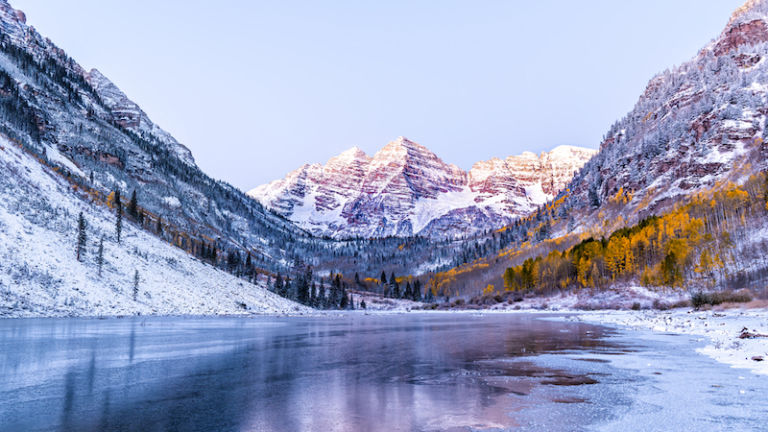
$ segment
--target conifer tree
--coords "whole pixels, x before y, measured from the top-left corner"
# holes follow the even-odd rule
[[[85,249],[87,241],[87,234],[86,232],[87,224],[84,217],[82,212],[80,212],[78,218],[78,232],[76,252],[77,254],[77,260],[81,262],[81,258],[84,254]]]
[[[138,219],[138,209],[137,194],[135,189],[134,189],[130,200],[127,209],[128,214],[135,219]]]
[[[116,235],[118,245],[121,241],[122,229],[122,222],[123,212],[121,200],[120,191],[116,189],[115,194],[115,201],[114,201],[116,212]]]
[[[282,275],[278,274],[275,280],[274,287],[274,292],[279,295],[282,295],[283,285]]]
[[[136,301],[138,296],[139,290],[140,281],[141,281],[139,272],[140,271],[136,270],[134,275],[133,292],[133,300]]]
[[[306,275],[300,275],[297,279],[296,283],[297,285],[297,300],[301,303],[306,305],[309,304],[310,294],[310,290],[309,281]]]
[[[104,252],[103,236],[100,240],[99,245],[97,258],[98,274],[100,278],[102,275],[102,271],[104,260],[103,254]]]
[[[413,300],[416,301],[421,301],[421,293],[422,295],[421,288],[421,283],[418,279],[414,282],[413,293]]]
[[[327,298],[326,293],[326,289],[324,283],[324,279],[321,278],[320,283],[318,297],[319,295],[319,305],[323,308],[327,308],[328,306]]]
[[[380,279],[380,283],[381,285],[385,285],[387,284],[387,280],[386,275],[384,271],[383,270]]]

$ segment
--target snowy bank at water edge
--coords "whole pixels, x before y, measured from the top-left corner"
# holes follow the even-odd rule
[[[670,311],[609,311],[584,313],[566,318],[570,320],[646,329],[657,332],[685,334],[708,338],[709,344],[697,351],[718,361],[739,368],[749,369],[756,374],[768,375],[768,309],[731,309],[719,311],[693,311],[679,309]]]

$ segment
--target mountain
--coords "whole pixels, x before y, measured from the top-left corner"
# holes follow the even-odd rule
[[[144,111],[98,70],[87,71],[61,49],[26,23],[26,14],[13,8],[6,0],[0,0],[0,166],[3,174],[0,183],[0,253],[3,271],[0,280],[0,314],[31,315],[82,315],[136,313],[236,313],[250,311],[286,312],[300,306],[265,291],[267,279],[278,273],[288,274],[300,263],[315,264],[345,247],[321,242],[288,221],[271,212],[230,185],[209,177],[197,167],[190,151],[152,121]],[[73,258],[78,243],[78,215],[83,212],[87,225],[82,261]],[[103,237],[106,254],[103,275],[97,276],[95,253]],[[124,209],[123,239],[116,238],[116,209]],[[134,299],[130,287],[138,270],[141,294]],[[118,191],[123,194],[122,207],[115,200]],[[136,195],[136,206],[128,206],[130,196]]]
[[[469,172],[444,162],[427,148],[401,136],[371,157],[358,148],[352,148],[331,159],[324,165],[317,164],[305,165],[281,179],[249,191],[250,196],[314,234],[339,238],[401,236],[421,235],[438,238],[456,237],[502,226],[520,216],[528,214],[555,196],[573,176],[594,154],[593,150],[564,146],[538,156],[532,153],[476,163]]]
[[[585,211],[591,217],[596,209],[603,209],[619,192],[632,199],[620,212],[631,221],[669,209],[682,198],[729,182],[743,183],[748,176],[768,169],[768,145],[765,140],[768,98],[768,2],[764,0],[750,0],[734,13],[723,32],[691,60],[652,79],[632,111],[610,128],[597,156],[585,166],[569,187],[572,191],[566,205]]]
[[[205,243],[224,251],[251,252],[263,268],[278,269],[282,263],[293,261],[293,251],[286,248],[293,239],[300,243],[312,242],[307,234],[290,223],[266,210],[234,187],[209,177],[197,167],[189,150],[151,121],[145,112],[98,70],[86,71],[73,59],[27,24],[23,13],[13,9],[7,1],[0,0],[0,104],[0,132],[48,165],[58,167],[59,172],[78,188],[87,189],[98,201],[105,202],[112,191],[121,190],[126,197],[136,190],[146,226],[161,224],[164,237],[197,254]]]
[[[611,126],[595,154],[549,205],[501,230],[501,241],[494,235],[463,245],[463,263],[434,277],[429,283],[442,293],[478,294],[478,287],[493,285],[550,294],[570,289],[605,288],[642,285],[650,288],[675,286],[695,290],[730,289],[748,287],[757,290],[768,282],[768,263],[765,258],[768,247],[768,142],[768,0],[749,0],[733,14],[723,31],[690,60],[651,79],[632,111]]]

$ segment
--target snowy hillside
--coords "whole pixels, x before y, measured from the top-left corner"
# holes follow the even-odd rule
[[[768,169],[768,144],[766,140],[768,87],[768,0],[750,0],[735,12],[723,32],[690,60],[653,78],[631,112],[612,126],[600,146],[600,152],[585,167],[569,186],[573,193],[564,205],[585,211],[590,218],[610,204],[612,198],[621,192],[630,200],[622,211],[625,218],[632,221],[667,210],[686,196],[721,186],[729,181],[741,183],[751,175]],[[584,218],[582,224],[595,223]]]
[[[553,198],[594,154],[593,150],[564,146],[539,156],[529,152],[508,158],[479,162],[468,172],[445,162],[423,146],[400,136],[371,157],[359,149],[353,148],[329,160],[326,165],[305,165],[282,179],[256,188],[248,194],[312,233],[340,238],[425,235],[438,238],[457,237],[499,227],[531,212]]]
[[[0,278],[0,317],[55,316],[93,316],[133,314],[205,314],[294,313],[304,311],[303,307],[201,262],[179,249],[125,221],[121,245],[116,243],[115,216],[105,207],[92,205],[78,197],[69,184],[15,144],[0,137]],[[78,215],[82,211],[87,223],[87,243],[81,262],[77,261]],[[104,246],[102,277],[98,273],[98,248],[102,237]],[[134,284],[137,270],[139,275],[137,296],[134,301]]]
[[[145,112],[112,82],[97,70],[86,71],[62,49],[28,25],[24,13],[15,9],[5,0],[0,0],[0,132],[17,141],[28,151],[51,164],[58,165],[63,176],[82,186],[94,189],[102,200],[118,189],[127,197],[136,190],[143,220],[156,226],[161,222],[166,236],[175,238],[179,247],[200,258],[204,249],[216,248],[218,257],[225,258],[230,254],[251,255],[255,267],[274,272],[288,272],[296,260],[307,255],[306,248],[318,249],[313,238],[291,223],[270,212],[229,184],[209,177],[197,167],[189,150],[148,118]]]

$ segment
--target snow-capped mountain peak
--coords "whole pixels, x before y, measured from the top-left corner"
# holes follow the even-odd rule
[[[574,173],[594,154],[593,150],[564,146],[540,155],[529,152],[502,160],[498,158],[476,163],[468,173],[453,164],[447,164],[426,147],[404,137],[399,137],[389,143],[371,157],[355,147],[332,158],[324,165],[306,165],[284,178],[252,190],[249,195],[305,228],[317,234],[344,237],[404,236],[418,234],[440,237],[460,235],[501,226],[517,217],[528,214],[554,196],[572,177]]]

